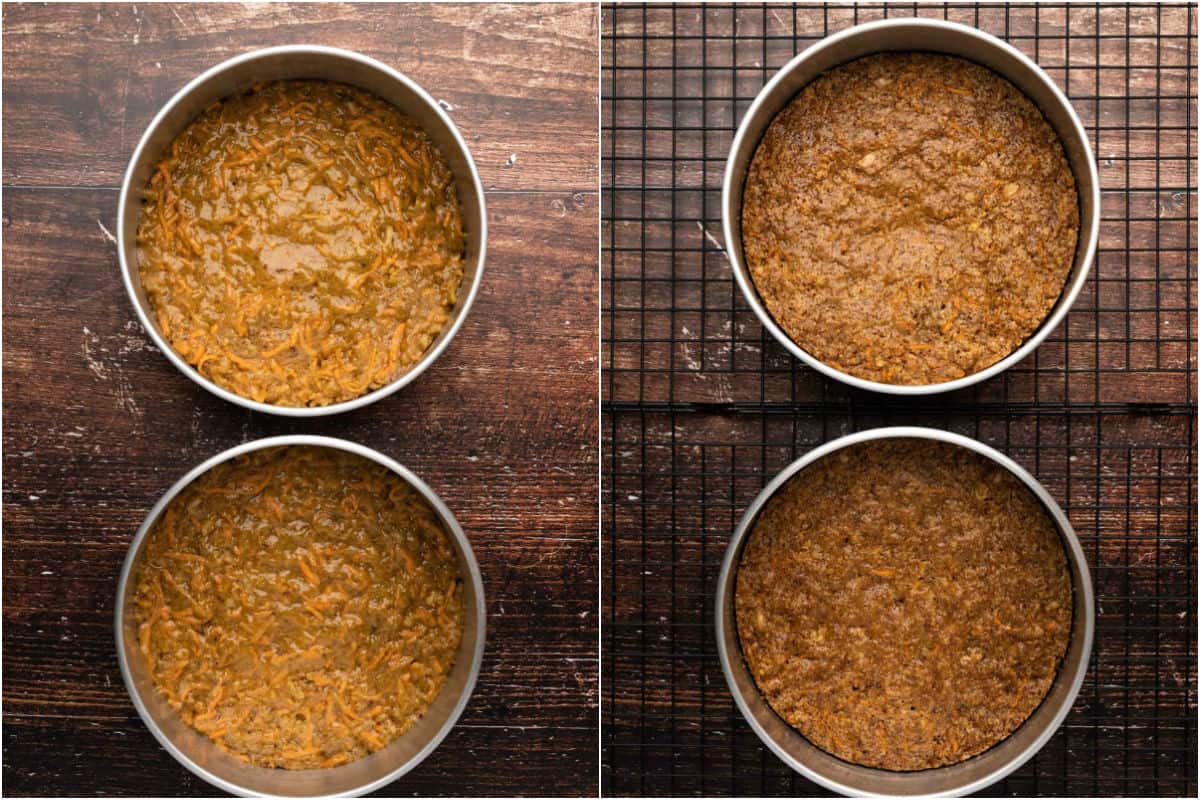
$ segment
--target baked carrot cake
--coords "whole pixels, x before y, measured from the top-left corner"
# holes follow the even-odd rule
[[[455,661],[463,630],[462,581],[456,554],[433,509],[400,477],[368,459],[326,447],[289,446],[259,450],[211,468],[173,499],[150,532],[136,568],[134,612],[140,652],[159,691],[187,723],[242,760],[259,766],[295,769],[332,767],[354,761],[386,746],[413,725],[439,693]]]
[[[754,284],[771,316],[796,344],[822,362],[859,379],[905,385],[942,383],[981,371],[1017,350],[1040,326],[1063,293],[1075,256],[1079,223],[1077,188],[1058,137],[1036,106],[1011,83],[986,68],[957,57],[927,53],[890,53],[868,56],[827,71],[804,88],[772,121],[755,153],[745,183],[741,224],[745,258]]]
[[[1072,589],[1062,542],[1043,505],[1020,480],[988,458],[956,445],[920,439],[873,440],[838,450],[803,469],[770,499],[747,538],[736,577],[736,620],[742,651],[759,690],[775,712],[816,746],[848,762],[888,770],[915,771],[958,763],[1001,742],[1032,714],[1050,689],[1068,645],[1072,620]]]
[[[446,324],[462,286],[465,237],[461,211],[449,162],[418,124],[387,102],[356,88],[328,81],[292,80],[265,84],[212,104],[175,139],[147,185],[137,233],[137,261],[143,286],[160,332],[179,355],[217,385],[251,400],[286,406],[321,406],[348,400],[387,384],[418,361]]]

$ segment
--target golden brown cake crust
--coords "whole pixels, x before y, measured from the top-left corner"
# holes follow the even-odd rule
[[[772,498],[757,521],[742,554],[736,581],[736,618],[743,654],[761,692],[774,710],[815,745],[849,762],[890,770],[911,771],[958,763],[993,746],[1013,732],[1038,707],[1051,685],[1068,643],[1072,617],[1072,591],[1061,539],[1041,503],[1017,478],[985,457],[951,444],[915,439],[866,442],[837,451],[804,469]]]
[[[805,87],[771,123],[752,160],[743,195],[742,231],[745,255],[754,283],[770,314],[794,342],[818,359],[858,378],[893,384],[938,384],[980,371],[1012,353],[1039,327],[1061,294],[1073,263],[1080,217],[1075,182],[1058,137],[1033,103],[1009,82],[981,66],[956,57],[924,53],[891,53],[865,57],[827,72]]]

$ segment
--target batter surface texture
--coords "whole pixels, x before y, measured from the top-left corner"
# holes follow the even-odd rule
[[[1041,503],[1015,476],[981,455],[951,444],[918,439],[873,440],[839,450],[806,467],[775,494],[761,514],[745,545],[736,577],[736,620],[743,654],[758,687],[774,711],[818,747],[848,762],[890,770],[913,771],[957,763],[1000,743],[1034,712],[1051,686],[1068,643],[1072,618],[1072,591],[1062,541]]]
[[[464,226],[450,164],[417,123],[380,98],[346,85],[321,81],[280,81],[219,101],[205,111],[174,141],[148,184],[137,234],[137,261],[143,286],[160,331],[178,354],[217,385],[251,400],[285,406],[321,406],[349,400],[386,385],[418,361],[447,323],[463,280]]]
[[[752,160],[743,195],[742,229],[744,253],[753,281],[769,313],[796,344],[821,361],[858,378],[892,384],[937,384],[973,374],[1008,356],[1036,331],[1060,297],[1074,261],[1079,223],[1077,190],[1059,139],[1034,104],[1008,81],[976,64],[955,57],[924,53],[890,53],[865,57],[830,70],[805,87],[771,123]]]
[[[370,460],[330,448],[295,446],[260,450],[213,467],[172,500],[148,536],[137,567],[134,603],[139,648],[157,688],[184,721],[236,756],[258,766],[297,769],[339,766],[385,747],[414,724],[441,690],[453,665],[463,632],[462,580],[455,552],[430,505],[400,477]]]

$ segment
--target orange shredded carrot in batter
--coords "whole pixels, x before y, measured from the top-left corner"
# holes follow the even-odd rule
[[[139,272],[159,328],[172,347],[202,374],[228,390],[264,402],[292,406],[316,406],[344,401],[385,385],[419,360],[445,325],[459,294],[466,248],[461,210],[450,165],[417,123],[378,98],[348,86],[320,81],[274,82],[213,104],[171,144],[171,155],[159,163],[146,189],[137,235]],[[183,337],[174,320],[205,320],[199,335]],[[397,337],[397,319],[404,319],[408,332]],[[376,347],[356,349],[364,341]]]
[[[297,562],[301,571],[309,582],[314,586],[319,585],[320,581],[319,577],[312,570],[304,560],[301,557]]]
[[[192,484],[170,504],[151,533],[136,570],[135,613],[137,644],[158,689],[184,720],[239,758],[264,766],[308,769],[353,761],[387,745],[411,726],[436,696],[454,662],[462,627],[462,598],[456,558],[432,510],[392,473],[360,458],[316,448],[290,447],[256,452],[218,466]],[[376,630],[370,638],[359,637],[356,619]],[[292,561],[298,566],[290,572],[280,566]],[[314,527],[314,519],[338,522]]]

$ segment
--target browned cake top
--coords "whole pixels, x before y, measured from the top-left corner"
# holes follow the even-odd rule
[[[1017,478],[990,460],[958,446],[916,438],[868,442],[842,449],[805,468],[770,500],[748,538],[736,577],[736,618],[742,649],[758,687],[775,712],[817,746],[849,762],[908,772],[960,762],[1002,741],[1035,710],[1049,690],[1067,646],[1072,618],[1072,591],[1061,539],[1041,503]]]
[[[1058,138],[1033,103],[1004,78],[961,58],[923,53],[893,53],[866,57],[828,71],[807,86],[771,123],[752,160],[744,191],[742,223],[744,251],[754,283],[771,315],[794,342],[819,360],[858,378],[894,384],[938,384],[980,371],[1012,353],[1039,327],[1061,294],[1073,262],[1079,226],[1076,186]]]

